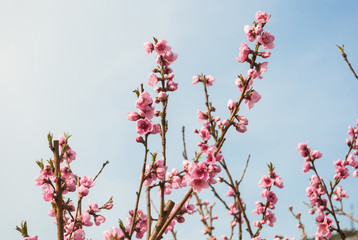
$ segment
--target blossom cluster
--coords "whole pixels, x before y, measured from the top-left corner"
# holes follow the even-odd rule
[[[333,219],[327,216],[332,215],[335,220],[335,209],[332,204],[331,197],[337,201],[342,201],[342,198],[348,198],[349,196],[345,190],[343,190],[342,186],[338,186],[342,179],[347,179],[350,175],[349,170],[346,166],[350,166],[354,169],[353,176],[358,178],[358,161],[355,160],[355,156],[358,156],[358,130],[356,126],[348,126],[348,132],[349,138],[346,139],[346,143],[349,149],[345,160],[340,159],[332,163],[336,170],[333,178],[334,182],[330,182],[330,188],[328,189],[322,177],[319,177],[315,164],[317,159],[322,158],[322,153],[316,150],[312,151],[311,150],[307,143],[299,143],[296,149],[301,152],[299,154],[304,158],[303,171],[305,173],[309,172],[310,170],[315,171],[310,180],[310,186],[306,188],[307,197],[309,197],[311,206],[310,213],[312,214],[317,211],[316,224],[317,226],[316,239],[327,239],[331,236],[332,228],[334,222]],[[358,127],[358,119],[356,124]],[[336,222],[337,226],[340,223]]]
[[[265,224],[272,227],[276,220],[274,213],[270,210],[275,209],[275,205],[278,200],[275,193],[270,189],[274,186],[279,188],[283,188],[283,183],[279,175],[275,173],[274,168],[272,164],[269,165],[270,172],[268,176],[264,175],[259,182],[259,186],[263,188],[261,193],[261,197],[266,198],[266,203],[259,201],[255,202],[257,208],[251,214],[258,215],[262,215],[262,219],[253,223],[255,227],[260,227]]]
[[[85,235],[84,226],[88,227],[93,225],[92,218],[96,226],[98,226],[106,220],[104,216],[100,215],[101,210],[105,209],[108,210],[113,207],[112,198],[102,206],[100,208],[97,203],[89,201],[89,209],[80,212],[81,206],[76,207],[69,197],[66,201],[64,198],[67,193],[77,191],[78,201],[81,205],[82,198],[89,194],[89,189],[95,185],[95,180],[91,177],[83,176],[82,178],[73,173],[70,167],[70,163],[76,159],[76,152],[72,150],[68,144],[69,135],[67,135],[58,137],[59,149],[58,154],[60,158],[60,170],[59,177],[55,175],[55,161],[50,159],[45,166],[43,160],[37,162],[37,163],[41,169],[39,174],[35,179],[37,185],[42,187],[42,191],[43,199],[48,202],[51,202],[51,207],[48,215],[55,218],[55,224],[57,223],[56,218],[56,211],[63,211],[64,233],[64,239],[85,240]],[[61,182],[61,189],[56,189],[56,183]],[[52,146],[52,135],[48,134],[51,141],[50,146]],[[58,202],[62,203],[62,209],[58,206]],[[62,195],[58,195],[59,192]]]

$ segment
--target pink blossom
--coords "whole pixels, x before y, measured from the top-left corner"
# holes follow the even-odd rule
[[[82,224],[85,226],[91,226],[94,224],[90,221],[91,219],[91,215],[87,212],[89,211],[85,211],[82,213],[81,220]]]
[[[43,194],[43,199],[46,201],[51,201],[53,199],[54,195],[54,190],[52,186],[48,184],[44,184],[42,188]]]
[[[148,85],[153,86],[157,84],[158,82],[158,78],[154,73],[150,73],[149,76]]]
[[[245,99],[244,100],[245,104],[247,105],[249,110],[253,107],[255,103],[256,103],[261,99],[261,95],[257,92],[255,90],[250,93],[251,94],[246,95]]]
[[[268,62],[262,62],[264,63],[260,63],[259,67],[258,76],[259,79],[262,79],[261,74],[266,72],[267,70],[267,68]]]
[[[165,40],[161,40],[154,46],[154,50],[160,55],[165,54],[166,52],[171,50],[171,47],[167,45],[167,41]]]
[[[113,203],[111,203],[107,202],[103,207],[105,209],[109,210],[113,208]]]
[[[258,185],[263,188],[267,188],[272,186],[273,184],[273,182],[271,178],[265,175],[264,175],[259,182],[259,184]]]
[[[270,18],[268,14],[265,12],[258,11],[255,15],[256,21],[261,24],[266,23],[268,22]]]
[[[335,194],[334,199],[338,201],[338,200],[342,200],[342,197],[348,198],[349,197],[346,191],[343,191],[342,186],[338,186],[335,192],[336,196]]]
[[[311,155],[312,155],[313,160],[316,159],[318,159],[322,157],[322,153],[316,150],[314,150]]]
[[[244,27],[244,31],[247,36],[249,41],[251,42],[255,41],[256,37],[262,33],[263,29],[259,24],[257,27],[255,27],[249,25],[245,25]]]
[[[131,111],[130,110],[127,114],[127,116],[128,120],[133,121],[137,121],[140,117],[140,116],[137,112]]]
[[[198,179],[190,179],[188,185],[192,187],[193,187],[194,191],[198,193],[199,193],[203,190],[201,189],[205,189],[209,188],[209,184],[208,183],[206,180]]]
[[[152,43],[148,42],[146,42],[142,45],[144,45],[144,49],[145,49],[147,53],[146,56],[147,56],[152,52],[154,47]]]
[[[259,76],[258,72],[254,69],[249,69],[247,75],[248,73],[248,77],[251,77],[249,78],[254,79],[258,77]]]
[[[73,235],[74,239],[75,240],[85,240],[85,231],[83,229],[79,229],[75,231]]]
[[[84,187],[90,188],[94,186],[95,184],[95,182],[94,182],[92,177],[87,178],[85,175],[80,181],[81,185],[86,186]]]
[[[136,142],[140,143],[144,143],[144,140],[142,136],[135,136],[135,138]]]
[[[103,232],[104,236],[104,239],[102,240],[114,240],[112,239],[119,240],[123,235],[123,233],[121,229],[115,227],[111,227],[113,228],[109,230]]]
[[[167,82],[167,87],[168,91],[173,91],[177,90],[178,86],[178,83],[173,82],[175,81],[169,80]]]
[[[235,59],[239,62],[243,62],[247,59],[248,55],[251,51],[251,50],[245,42],[241,43],[241,45],[239,55],[240,56]]]
[[[247,131],[247,127],[241,124],[235,124],[235,127],[238,132],[243,133]]]
[[[199,135],[204,141],[208,141],[211,137],[210,133],[208,129],[204,127],[201,127],[203,128],[199,131]]]
[[[270,191],[267,196],[267,201],[271,203],[272,204],[276,204],[278,200],[275,194],[276,193],[274,193],[271,191]]]
[[[236,104],[232,99],[229,99],[227,105],[227,107],[230,109],[228,110],[232,110],[231,111],[235,108]]]
[[[263,58],[267,58],[271,56],[271,52],[265,51],[261,52],[260,51],[259,56],[261,56]]]
[[[310,162],[304,162],[302,171],[305,173],[307,173],[310,169],[311,165]]]
[[[100,212],[100,209],[98,208],[98,204],[94,202],[91,202],[89,199],[89,204],[90,210],[92,210],[94,212]]]
[[[167,51],[163,56],[166,61],[166,65],[170,65],[171,64],[178,58],[178,54],[176,53],[170,52],[172,51]]]
[[[215,81],[215,78],[214,77],[210,75],[206,75],[205,78],[207,86],[212,86],[214,81]]]
[[[248,125],[248,119],[244,116],[238,116],[238,119],[239,123],[243,124],[244,125]]]
[[[265,32],[261,35],[257,37],[257,41],[263,46],[263,49],[273,49],[275,46],[273,42],[275,39],[276,38],[272,35],[270,35],[270,31],[266,32]]]
[[[199,163],[195,165],[195,167],[191,170],[190,174],[193,179],[198,179],[207,180],[208,176],[208,172],[207,165],[206,166],[205,162],[199,162]]]
[[[141,119],[136,122],[136,130],[138,134],[146,135],[146,134],[150,133],[153,129],[153,125],[146,119]]]
[[[225,195],[228,197],[229,197],[233,196],[234,192],[234,191],[230,186],[228,191]]]
[[[97,215],[94,217],[95,225],[98,226],[102,223],[104,223],[106,219],[101,215]]]
[[[89,189],[86,187],[82,185],[78,188],[78,191],[79,195],[83,197],[88,195],[89,193]]]
[[[193,85],[198,83],[200,79],[198,75],[196,75],[192,77],[193,81],[192,82]]]
[[[158,97],[158,99],[163,100],[167,97],[167,94],[164,92],[159,92]]]

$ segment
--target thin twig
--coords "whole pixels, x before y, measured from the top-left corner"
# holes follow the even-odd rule
[[[103,163],[102,167],[98,173],[93,180],[94,181],[95,181],[102,171],[107,164],[109,164],[109,163],[108,159],[105,163]]]
[[[237,185],[239,186],[240,184],[243,180],[245,174],[248,167],[248,166],[250,159],[250,154],[247,159],[245,167],[242,175],[240,180],[239,181]]]
[[[341,53],[344,59],[347,63],[349,67],[356,79],[358,79],[358,77],[353,68],[348,60],[347,55],[344,51],[344,45],[340,46],[338,44],[337,46]]]
[[[186,143],[185,138],[185,126],[183,126],[182,129],[182,133],[183,147],[184,149],[182,153],[185,160],[186,159],[187,159]]]

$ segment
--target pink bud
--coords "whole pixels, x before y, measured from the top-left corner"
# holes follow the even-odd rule
[[[130,110],[127,114],[127,116],[128,120],[133,121],[137,121],[140,117],[140,116],[137,112],[131,111]]]
[[[227,105],[230,111],[231,110],[232,111],[235,107],[236,103],[235,105],[235,102],[231,99],[230,98],[227,104]]]
[[[144,140],[142,136],[136,136],[135,138],[136,142],[140,143],[144,143]]]

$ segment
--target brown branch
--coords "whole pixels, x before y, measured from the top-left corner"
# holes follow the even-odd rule
[[[56,191],[55,189],[56,196],[54,197],[56,205],[56,214],[57,230],[57,234],[58,240],[63,240],[64,238],[64,229],[63,210],[64,212],[63,204],[62,187],[62,183],[60,165],[59,146],[59,142],[58,140],[54,140],[53,148],[51,149],[54,155],[55,167],[55,173],[54,173],[57,179],[56,186]]]
[[[160,230],[157,235],[157,238],[152,238],[149,240],[160,239],[162,235],[171,222],[181,209],[185,203],[189,198],[192,194],[193,192],[193,188],[190,188],[189,190],[184,197],[177,207],[175,211],[173,211],[173,212],[170,216],[166,221],[165,223]]]
[[[108,159],[105,163],[103,163],[102,167],[98,173],[93,180],[94,181],[95,181],[102,171],[107,164],[109,164],[109,163]]]
[[[239,186],[240,184],[243,180],[245,174],[248,167],[248,166],[250,159],[250,154],[247,159],[245,167],[242,175],[240,180],[239,181],[237,185]]]
[[[159,217],[156,225],[149,239],[150,240],[154,240],[161,239],[161,236],[169,224],[167,225],[166,226],[166,222],[171,211],[174,207],[175,203],[173,201],[169,200],[168,201],[162,212],[162,215],[160,216]]]
[[[344,51],[344,45],[340,46],[338,44],[337,46],[341,53],[344,59],[347,63],[349,67],[356,79],[358,79],[358,77],[353,68],[348,60],[347,55]]]
[[[183,126],[182,129],[182,135],[183,147],[184,149],[182,153],[184,158],[184,159],[188,159],[187,156],[186,146],[185,135],[185,126]]]
[[[133,218],[130,229],[129,236],[131,238],[134,232],[135,219],[136,219],[138,209],[139,201],[143,184],[144,182],[144,178],[146,165],[148,152],[148,142],[147,144],[148,135],[145,135],[145,139],[144,143],[145,149],[145,155],[143,163],[142,171],[142,175],[138,192],[136,193],[137,195],[136,202],[133,214]]]
[[[149,239],[151,232],[151,223],[152,219],[151,214],[151,204],[150,193],[150,189],[151,189],[149,185],[146,189],[146,193],[147,207],[147,235],[146,239],[149,240]]]

